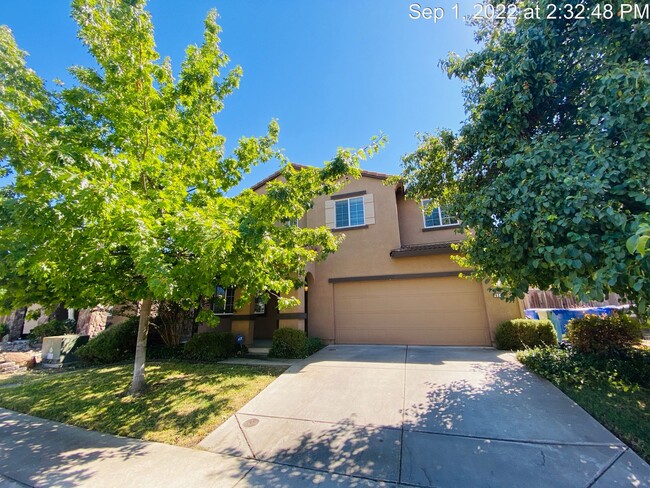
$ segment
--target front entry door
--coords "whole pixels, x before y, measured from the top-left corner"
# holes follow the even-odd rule
[[[268,340],[272,339],[273,332],[278,328],[279,323],[277,303],[277,297],[271,296],[265,307],[265,310],[263,314],[256,314],[254,325],[254,340]]]

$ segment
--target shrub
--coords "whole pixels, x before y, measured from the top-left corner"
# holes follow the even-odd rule
[[[639,321],[624,313],[617,313],[610,315],[587,315],[581,318],[573,319],[567,324],[567,339],[576,351],[584,353],[590,353],[608,357],[616,356],[629,349],[635,344],[639,344],[642,338],[641,326]]]
[[[32,342],[42,342],[43,337],[57,336],[75,333],[75,322],[71,320],[62,321],[60,320],[51,320],[51,321],[38,325],[28,333],[28,339]]]
[[[284,358],[302,358],[307,356],[308,352],[307,337],[304,331],[287,328],[280,328],[273,333],[272,340],[272,345],[269,353],[269,357]]]
[[[228,332],[207,332],[195,335],[184,345],[184,356],[188,359],[200,361],[218,361],[235,355],[238,349],[237,343],[233,334]]]
[[[315,353],[324,347],[324,346],[320,338],[314,337],[308,337],[307,342],[307,355],[311,355]]]
[[[8,324],[7,323],[3,323],[1,324],[0,325],[0,338],[4,337],[5,335],[9,334],[10,328]]]
[[[180,360],[184,358],[184,345],[168,346],[165,344],[153,344],[149,343],[147,346],[147,360]]]
[[[514,319],[502,323],[497,326],[495,338],[496,342],[496,348],[504,350],[517,350],[536,347],[546,345],[550,346],[557,344],[557,336],[552,322],[548,320]]]
[[[602,382],[610,383],[614,382],[618,383],[622,382],[627,385],[637,385],[650,388],[650,350],[630,350],[615,358],[609,358],[592,354],[586,354],[566,349],[546,347],[518,351],[517,356],[518,360],[535,372],[545,377],[557,385],[563,384],[579,388],[587,381],[595,383]]]
[[[139,317],[133,317],[121,323],[110,326],[76,351],[77,356],[86,362],[93,363],[104,364],[116,362],[134,358],[136,346]]]

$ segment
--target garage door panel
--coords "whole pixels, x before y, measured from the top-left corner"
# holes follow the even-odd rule
[[[341,283],[335,284],[335,305],[336,339],[339,343],[470,345],[491,345],[482,291],[479,284],[465,279],[445,277],[441,278]]]

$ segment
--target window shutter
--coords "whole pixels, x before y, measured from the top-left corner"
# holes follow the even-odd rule
[[[365,224],[372,225],[370,224],[375,224],[374,199],[372,194],[371,194],[364,194],[364,206]]]
[[[325,223],[328,228],[335,228],[335,202],[332,200],[325,200]]]

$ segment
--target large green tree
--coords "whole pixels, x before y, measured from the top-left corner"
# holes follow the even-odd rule
[[[643,215],[650,211],[650,23],[646,19],[617,15],[622,2],[613,2],[613,16],[603,15],[603,3],[589,0],[577,2],[519,1],[520,14],[515,20],[477,23],[479,49],[462,57],[452,55],[442,63],[449,75],[463,81],[467,118],[458,132],[442,131],[421,137],[418,149],[403,158],[403,177],[411,197],[431,197],[436,203],[445,205],[461,218],[469,236],[460,247],[462,265],[473,268],[475,277],[489,280],[504,298],[522,297],[529,287],[548,289],[560,294],[571,293],[583,299],[602,299],[604,294],[613,291],[635,302],[643,314],[650,298],[650,259],[626,250],[626,240],[638,231]],[[544,17],[558,5],[562,8],[556,19]],[[583,10],[591,16],[584,19],[568,18]]]
[[[223,73],[229,58],[220,50],[215,11],[206,16],[203,44],[186,48],[186,57],[175,78],[170,59],[160,60],[155,48],[151,18],[143,0],[73,0],[71,14],[79,26],[79,37],[96,61],[96,67],[71,67],[76,84],[48,92],[43,81],[28,67],[7,26],[0,28],[0,158],[6,171],[13,174],[13,183],[0,189],[0,297],[4,310],[35,303],[47,305],[63,302],[73,308],[141,301],[138,340],[131,393],[144,389],[146,341],[152,302],[160,299],[189,304],[214,294],[215,286],[236,286],[243,292],[240,303],[258,294],[285,293],[302,284],[306,263],[319,259],[336,249],[338,240],[326,228],[306,229],[281,224],[301,217],[316,196],[334,191],[348,175],[359,176],[358,159],[384,143],[380,138],[362,151],[342,150],[322,168],[296,169],[273,149],[278,137],[278,124],[271,122],[265,137],[241,137],[231,155],[226,154],[224,137],[216,130],[215,115],[222,109],[225,97],[237,88],[242,73],[239,67]],[[232,198],[226,195],[254,165],[277,156],[283,159],[285,181],[272,182],[263,196],[248,190]]]

